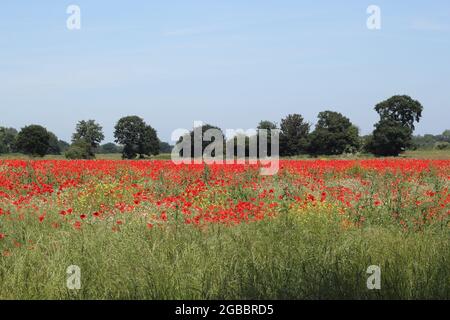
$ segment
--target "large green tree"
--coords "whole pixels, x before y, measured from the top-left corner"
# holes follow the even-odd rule
[[[46,155],[49,149],[50,145],[49,141],[50,139],[50,135],[47,130],[43,127],[38,125],[31,125],[25,127],[18,133],[15,145],[17,149],[25,154],[33,156],[38,156],[42,157]]]
[[[382,120],[376,124],[372,137],[369,138],[368,143],[368,151],[373,153],[379,156],[397,156],[408,147],[410,146],[410,141],[412,141],[412,132],[408,127],[399,125],[398,122],[390,120]]]
[[[72,142],[77,142],[75,141],[82,140],[90,145],[88,151],[91,158],[95,157],[95,150],[99,147],[100,143],[104,140],[104,135],[101,126],[93,120],[89,120],[87,121],[83,120],[78,122],[76,126],[76,130],[72,138]]]
[[[340,113],[331,111],[319,112],[318,119],[319,119],[314,131],[310,135],[309,152],[314,155],[337,155],[345,153],[352,153],[358,151],[360,147],[360,141],[358,128],[351,123],[351,121]]]
[[[65,152],[65,157],[72,160],[77,159],[83,159],[87,160],[89,159],[93,159],[93,155],[91,153],[91,144],[84,140],[85,139],[80,138],[80,139],[74,141],[70,146]]]
[[[301,115],[297,114],[288,115],[285,119],[282,119],[280,126],[280,156],[293,156],[308,153],[308,137],[310,129],[310,124],[304,121],[304,119]]]
[[[115,126],[115,142],[123,145],[123,150],[122,152],[123,158],[134,159],[138,154],[141,159],[146,155],[155,155],[159,154],[159,141],[156,130],[145,123],[143,119],[137,116],[128,116],[120,119]]]
[[[420,102],[411,98],[410,96],[404,95],[396,95],[376,105],[375,109],[378,113],[380,117],[380,121],[390,121],[398,124],[408,128],[413,132],[415,128],[415,122],[419,122],[422,116],[423,108]]]
[[[376,125],[371,139],[369,139],[366,149],[378,156],[397,156],[411,145],[413,134],[415,127],[415,122],[419,122],[421,118],[423,110],[423,106],[417,101],[406,95],[396,95],[376,105],[375,109],[379,114],[380,120]]]

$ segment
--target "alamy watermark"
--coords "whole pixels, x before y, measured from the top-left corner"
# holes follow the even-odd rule
[[[69,5],[66,10],[66,13],[70,15],[69,16],[66,21],[66,23],[67,29],[72,31],[75,30],[80,30],[81,28],[81,8],[77,5]]]
[[[381,290],[381,269],[379,266],[373,265],[367,269],[367,274],[370,274],[370,276],[367,280],[367,288],[370,290]]]
[[[172,134],[172,141],[177,142],[171,153],[172,161],[176,164],[199,164],[203,163],[210,164],[261,164],[260,175],[274,175],[278,173],[279,167],[279,137],[280,131],[277,129],[259,129],[241,130],[227,129],[225,136],[221,130],[216,128],[212,128],[205,130],[201,121],[195,121],[193,130],[180,129],[175,130]]]
[[[367,20],[366,24],[368,29],[371,30],[380,30],[381,28],[381,9],[379,6],[375,5],[370,5],[367,9],[367,14],[369,14],[370,15]]]
[[[66,272],[68,276],[66,281],[66,285],[69,290],[80,290],[81,288],[81,269],[79,266],[75,265],[70,265],[66,270]]]

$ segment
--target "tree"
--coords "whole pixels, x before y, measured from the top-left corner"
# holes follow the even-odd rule
[[[411,131],[408,127],[399,125],[397,122],[390,120],[382,120],[375,125],[375,129],[371,138],[368,140],[366,150],[376,155],[381,156],[398,156],[402,152],[406,150],[406,148],[410,146],[410,142],[412,139],[412,135]]]
[[[380,103],[375,106],[375,110],[377,111],[380,116],[380,121],[384,121],[388,120],[398,124],[408,128],[413,132],[415,128],[414,123],[420,121],[422,115],[423,107],[419,102],[406,95],[399,95],[391,97],[387,100]]]
[[[308,137],[310,129],[310,124],[306,123],[301,115],[297,114],[287,115],[287,117],[281,121],[280,130],[281,128],[280,137],[280,156],[293,156],[303,154],[308,152]]]
[[[70,144],[65,141],[61,140],[58,141],[59,148],[61,153],[63,153],[68,150],[68,149],[70,146]]]
[[[123,145],[123,150],[122,152],[123,158],[133,159],[138,155],[142,158],[146,155],[155,155],[159,153],[159,141],[156,130],[146,124],[143,119],[137,116],[127,116],[119,120],[115,127],[115,142]]]
[[[375,126],[372,139],[368,143],[367,149],[376,155],[381,156],[397,156],[411,145],[415,123],[420,121],[423,109],[422,105],[417,101],[406,95],[401,96],[397,95],[390,98],[376,105],[375,110],[380,114],[380,120]]]
[[[161,153],[171,153],[173,148],[174,147],[169,144],[170,143],[164,142],[160,142],[159,146],[160,152]]]
[[[450,130],[446,130],[442,133],[441,137],[442,135],[442,141],[447,142],[449,142],[450,144]]]
[[[319,112],[318,119],[319,119],[314,131],[310,135],[310,141],[309,150],[312,155],[337,155],[345,153],[352,153],[358,151],[361,143],[359,136],[358,128],[352,124],[348,118],[337,112],[327,111]]]
[[[144,129],[144,133],[142,141],[138,144],[138,153],[140,154],[140,158],[144,158],[144,154],[149,156],[154,155],[158,155],[160,151],[160,142],[157,136],[157,133],[155,129],[148,125],[146,125]]]
[[[47,153],[53,155],[57,155],[61,154],[61,151],[59,142],[57,136],[53,133],[49,131],[48,130],[49,138],[49,148]]]
[[[74,141],[70,147],[69,147],[65,153],[65,157],[68,159],[92,159],[93,157],[91,153],[91,144],[84,140],[85,139],[80,139],[75,141]]]
[[[201,126],[196,127],[186,136],[190,136],[191,150],[191,159],[198,155],[195,154],[195,136],[198,136],[201,140],[201,156],[203,156],[206,148],[210,145],[216,141],[214,137],[210,140],[206,139],[205,134],[209,129],[218,130],[222,138],[222,147],[225,146],[225,139],[224,135],[222,131],[219,127],[208,124],[204,124]],[[178,143],[187,138],[188,137],[180,137]],[[212,152],[211,156],[216,157],[215,152]],[[183,153],[184,152],[180,151],[180,156],[183,157]]]
[[[89,151],[91,157],[95,157],[95,150],[100,146],[100,142],[104,140],[104,135],[102,129],[102,127],[93,120],[84,121],[83,120],[78,122],[76,126],[76,132],[73,134],[72,141],[73,142],[80,140],[87,142],[90,146]]]
[[[34,156],[38,156],[42,157],[46,155],[49,149],[50,145],[49,140],[50,140],[50,136],[48,132],[44,127],[37,125],[32,125],[24,127],[18,134],[16,141],[16,146],[19,151],[25,154]]]
[[[233,151],[233,155],[237,157],[243,154],[245,158],[250,157],[250,143],[251,143],[250,139],[255,137],[254,136],[256,135],[249,136],[243,133],[237,133],[233,138],[232,136],[234,149]],[[240,142],[241,144],[243,140],[244,145],[239,145]],[[239,149],[243,147],[243,150]]]
[[[14,151],[14,144],[16,137],[18,133],[16,129],[12,128],[10,128],[0,127],[0,153],[10,153]]]
[[[259,144],[260,138],[260,130],[266,130],[267,132],[267,156],[271,157],[272,151],[272,130],[274,130],[278,129],[276,123],[267,120],[263,120],[262,122],[261,120],[257,128],[257,139],[258,153],[258,157],[261,157],[260,142]]]
[[[264,121],[260,121],[257,127],[257,129],[273,130],[277,129],[277,124],[273,122],[266,120],[262,120]]]

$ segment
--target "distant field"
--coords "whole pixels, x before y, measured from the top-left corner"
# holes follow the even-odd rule
[[[400,158],[419,159],[430,159],[441,160],[450,159],[450,150],[416,150],[414,151],[408,151],[401,155]],[[95,159],[104,160],[121,160],[121,154],[97,154]],[[5,155],[0,155],[0,159],[30,159],[30,157],[22,154],[3,154]],[[373,155],[361,155],[357,156],[345,156],[323,157],[319,158],[329,158],[336,159],[343,158],[347,159],[368,158],[373,158]],[[155,157],[147,158],[145,160],[169,160],[172,156],[169,154],[161,154]],[[42,159],[51,160],[65,159],[64,155],[47,155]],[[307,159],[311,157],[305,156],[303,157],[296,157],[291,159]]]
[[[407,158],[424,159],[450,159],[450,150],[419,150],[415,151],[410,151],[406,152],[403,156]]]

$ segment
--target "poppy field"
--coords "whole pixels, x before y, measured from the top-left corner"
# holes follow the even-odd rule
[[[176,165],[169,161],[57,160],[0,160],[0,299],[446,299],[450,298],[450,160],[369,159],[365,160],[281,160],[279,174],[272,176],[260,176],[258,165]],[[66,286],[67,266],[78,265],[81,271],[81,288],[73,291]],[[369,266],[379,266],[381,273],[381,290],[369,290],[367,284]]]

